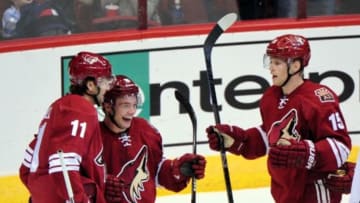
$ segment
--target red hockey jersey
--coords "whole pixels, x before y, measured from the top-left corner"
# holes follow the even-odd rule
[[[156,198],[156,189],[158,183],[168,189],[177,188],[176,190],[182,189],[187,185],[180,183],[177,185],[176,181],[171,172],[171,160],[163,158],[162,139],[160,133],[150,124],[145,119],[139,118],[133,118],[131,126],[126,132],[116,134],[109,130],[103,122],[101,124],[104,148],[104,160],[106,167],[107,173],[118,177],[124,181],[124,188],[122,188],[123,200],[121,203],[154,203]],[[180,189],[178,185],[181,185]]]
[[[316,153],[316,166],[310,170],[306,169],[277,168],[268,163],[268,169],[271,176],[271,191],[274,198],[277,203],[327,202],[332,203],[339,202],[341,198],[341,194],[336,194],[328,190],[323,183],[322,178],[326,177],[328,173],[334,171],[339,167],[347,160],[351,147],[351,143],[339,105],[337,96],[328,87],[306,80],[303,84],[296,89],[289,95],[283,95],[281,88],[274,86],[270,87],[264,94],[260,102],[260,108],[263,124],[258,129],[257,136],[250,136],[245,157],[255,158],[262,155],[267,151],[269,146],[273,145],[278,141],[279,137],[268,137],[267,133],[275,123],[281,121],[288,116],[294,116],[295,122],[291,128],[292,134],[299,135],[296,139],[302,140],[305,139],[310,140],[315,143]],[[254,128],[246,131],[254,133]]]
[[[30,144],[26,151],[24,160],[20,168],[20,178],[29,190],[33,202],[42,203],[63,203],[69,198],[67,192],[64,179],[58,150],[62,150],[65,164],[68,171],[74,196],[75,202],[83,202],[87,201],[87,196],[83,184],[95,184],[97,192],[96,197],[98,203],[105,202],[103,195],[104,187],[104,166],[102,156],[102,143],[97,115],[96,111],[93,106],[81,96],[75,95],[68,95],[59,99],[52,104],[40,124],[37,137]]]

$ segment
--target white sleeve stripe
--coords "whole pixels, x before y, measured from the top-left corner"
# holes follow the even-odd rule
[[[22,163],[22,164],[28,168],[30,168],[31,164],[32,163],[24,159]]]
[[[328,190],[324,185],[323,181],[321,180],[316,180],[314,184],[315,184],[315,186],[317,197],[317,203],[330,203],[330,195]]]
[[[69,158],[73,159],[77,158],[75,159],[79,160],[79,164],[81,161],[81,156],[78,154],[74,152],[70,152],[66,153],[64,151],[63,155],[64,159]],[[59,159],[59,155],[56,153],[54,154],[52,154],[49,158],[49,160],[54,159]]]
[[[55,166],[55,167],[49,169],[49,174],[60,172],[62,172],[62,168],[59,164],[59,166]],[[80,167],[78,166],[66,166],[67,171],[79,171]]]
[[[31,162],[32,158],[33,158],[33,154],[28,152],[28,150],[26,150],[25,153],[24,157],[24,161]]]
[[[66,158],[65,160],[64,158],[64,163],[66,167],[69,166],[78,166],[81,164],[75,159]],[[51,159],[53,160],[49,160],[49,168],[56,166],[61,165],[60,159]]]
[[[350,152],[350,151],[344,144],[337,141],[339,149],[340,149],[340,154],[342,158],[344,164],[346,162],[349,156]]]
[[[75,153],[69,152],[71,153],[63,153],[64,163],[67,170],[79,170],[79,168],[81,161],[81,156],[76,153]],[[61,172],[61,164],[59,155],[57,153],[52,155],[49,158],[49,173],[57,172],[60,170]],[[60,166],[60,169],[56,169],[59,168]]]
[[[339,167],[343,165],[343,163],[347,160],[349,153],[350,150],[342,143],[333,138],[327,138],[327,140],[329,144],[332,149],[332,150],[337,162],[337,166]]]
[[[31,166],[31,162],[33,158],[33,150],[29,145],[25,151],[24,156],[24,160],[23,158],[22,164],[28,168],[32,167]]]
[[[327,140],[332,149],[332,151],[335,157],[337,162],[337,166],[340,167],[342,165],[341,162],[339,154],[339,150],[338,149],[335,145],[335,144],[333,140],[329,138],[327,138]]]
[[[31,163],[30,170],[30,172],[35,172],[37,169],[39,165],[39,153],[42,141],[47,124],[46,121],[44,124],[40,126],[38,133],[38,135],[36,143],[34,147],[33,156]]]
[[[266,132],[262,130],[263,129],[259,126],[256,127],[256,128],[259,132],[266,148],[266,153],[267,155],[269,151],[269,147],[268,138]]]
[[[32,157],[33,152],[34,152],[32,148],[29,146],[26,148],[26,153],[30,154]]]
[[[349,156],[350,152],[349,148],[341,142],[340,142],[335,139],[333,139],[337,145],[339,149],[341,158],[342,160],[342,164],[340,165],[343,165],[347,160]]]

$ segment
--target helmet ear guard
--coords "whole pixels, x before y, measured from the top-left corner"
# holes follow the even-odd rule
[[[288,34],[277,37],[268,44],[263,60],[264,67],[268,67],[269,63],[270,57],[275,57],[280,58],[284,60],[289,63],[295,60],[299,59],[303,68],[307,66],[309,62],[311,55],[310,46],[308,40],[304,37],[300,35]]]

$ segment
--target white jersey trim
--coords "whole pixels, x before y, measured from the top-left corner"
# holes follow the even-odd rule
[[[69,171],[79,171],[80,167],[80,164],[82,159],[80,155],[76,153],[71,152],[69,153],[63,153],[63,157],[65,166],[68,172]],[[49,158],[49,174],[59,172],[63,171],[62,170],[62,168],[59,155],[56,153],[57,154],[52,154]]]
[[[24,158],[24,159],[22,163],[24,163],[22,164],[28,168],[30,168],[32,159],[33,157],[33,150],[29,145],[25,151]]]
[[[323,181],[319,179],[320,180],[316,180],[314,184],[315,186],[317,197],[317,202],[320,203],[329,203],[331,202],[329,190],[326,188]]]
[[[31,162],[30,168],[30,172],[35,172],[37,169],[39,165],[39,153],[43,137],[46,127],[47,123],[45,122],[44,124],[39,127],[37,140],[34,148],[32,161]]]
[[[336,159],[337,163],[337,167],[341,167],[346,161],[348,158],[350,151],[347,146],[344,145],[344,144],[337,140],[333,138],[326,138],[329,144]]]

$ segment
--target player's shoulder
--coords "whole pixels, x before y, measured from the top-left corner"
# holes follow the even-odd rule
[[[73,112],[86,114],[93,115],[93,114],[96,115],[96,112],[94,106],[82,96],[73,94],[69,94],[62,97],[55,101],[52,106],[56,109],[60,111],[71,111]]]
[[[325,85],[318,83],[313,82],[309,80],[305,80],[304,84],[302,88],[302,91],[306,92],[305,94],[311,98],[316,101],[319,101],[320,103],[335,102],[338,100],[337,96],[333,91],[332,89]]]

